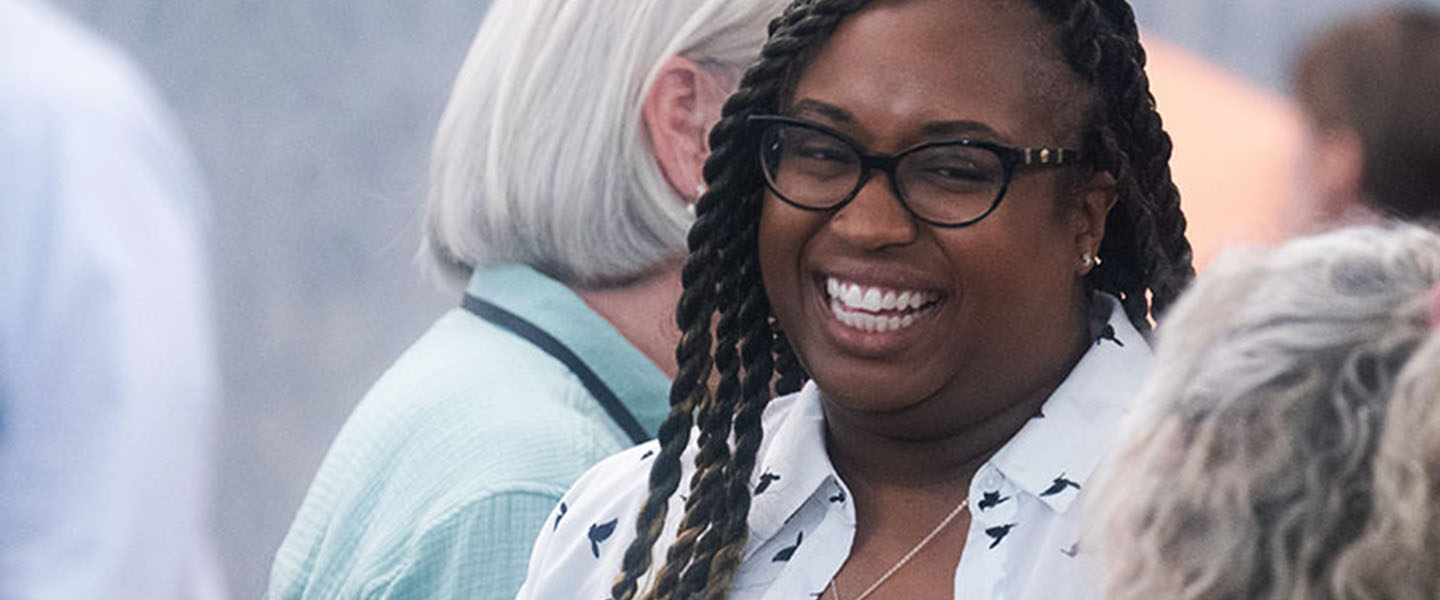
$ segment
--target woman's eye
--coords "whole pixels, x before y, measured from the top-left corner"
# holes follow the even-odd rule
[[[847,162],[850,160],[849,153],[842,149],[831,146],[820,146],[803,146],[797,149],[795,154],[800,157],[812,160],[838,162]]]
[[[933,176],[962,181],[982,181],[989,178],[987,174],[982,170],[967,166],[944,166],[942,165],[929,168],[925,171]]]

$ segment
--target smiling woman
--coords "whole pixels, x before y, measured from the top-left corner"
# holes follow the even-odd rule
[[[1144,331],[1191,279],[1190,252],[1167,163],[1170,145],[1153,107],[1132,12],[1124,1],[1062,0],[801,0],[771,24],[771,38],[711,135],[713,154],[704,171],[711,190],[699,202],[677,318],[683,332],[670,412],[657,441],[616,456],[593,469],[567,493],[538,540],[521,598],[709,598],[1089,598],[1099,586],[1079,543],[1076,503],[1150,361]]]

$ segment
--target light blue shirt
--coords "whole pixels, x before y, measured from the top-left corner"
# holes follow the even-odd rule
[[[272,599],[417,598],[512,599],[523,580],[532,542],[562,494],[590,465],[633,444],[565,365],[519,336],[457,308],[442,316],[381,378],[353,412],[330,449],[275,560],[267,596]],[[528,320],[563,343],[605,382],[648,431],[654,432],[668,412],[668,377],[568,288],[526,266],[504,266],[475,273],[467,292]]]
[[[201,232],[196,213],[202,193],[180,135],[143,75],[115,50],[46,7],[0,0],[0,598],[11,600],[109,599],[208,600],[223,596],[208,520],[211,446],[218,387]]]

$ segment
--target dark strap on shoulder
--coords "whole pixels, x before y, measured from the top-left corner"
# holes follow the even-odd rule
[[[466,293],[462,302],[462,307],[476,316],[523,338],[563,363],[578,377],[584,386],[616,424],[623,429],[636,445],[646,441],[651,437],[607,385],[576,355],[558,340],[532,323],[500,307]]]

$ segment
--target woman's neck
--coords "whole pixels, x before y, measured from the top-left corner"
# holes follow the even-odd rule
[[[852,410],[840,402],[824,401],[828,450],[832,463],[849,486],[896,490],[953,489],[965,491],[974,472],[1038,414],[1047,399],[1066,378],[1090,345],[1084,311],[1078,311],[1067,351],[1056,355],[1048,365],[1021,377],[1034,383],[1011,386],[988,387],[978,378],[957,378],[955,384],[937,391],[934,396],[901,412],[881,414]]]
[[[673,378],[678,370],[675,358],[675,350],[681,336],[675,324],[675,310],[682,291],[681,272],[682,262],[677,260],[664,263],[654,271],[639,279],[620,285],[596,287],[569,286],[587,305],[606,320],[669,377]]]
[[[970,477],[1033,417],[1038,413],[1053,385],[980,420],[921,438],[891,435],[886,428],[876,428],[876,415],[856,414],[826,405],[827,449],[836,470],[857,495],[865,495],[865,490],[908,490],[924,493],[928,491],[963,495],[968,488]]]

